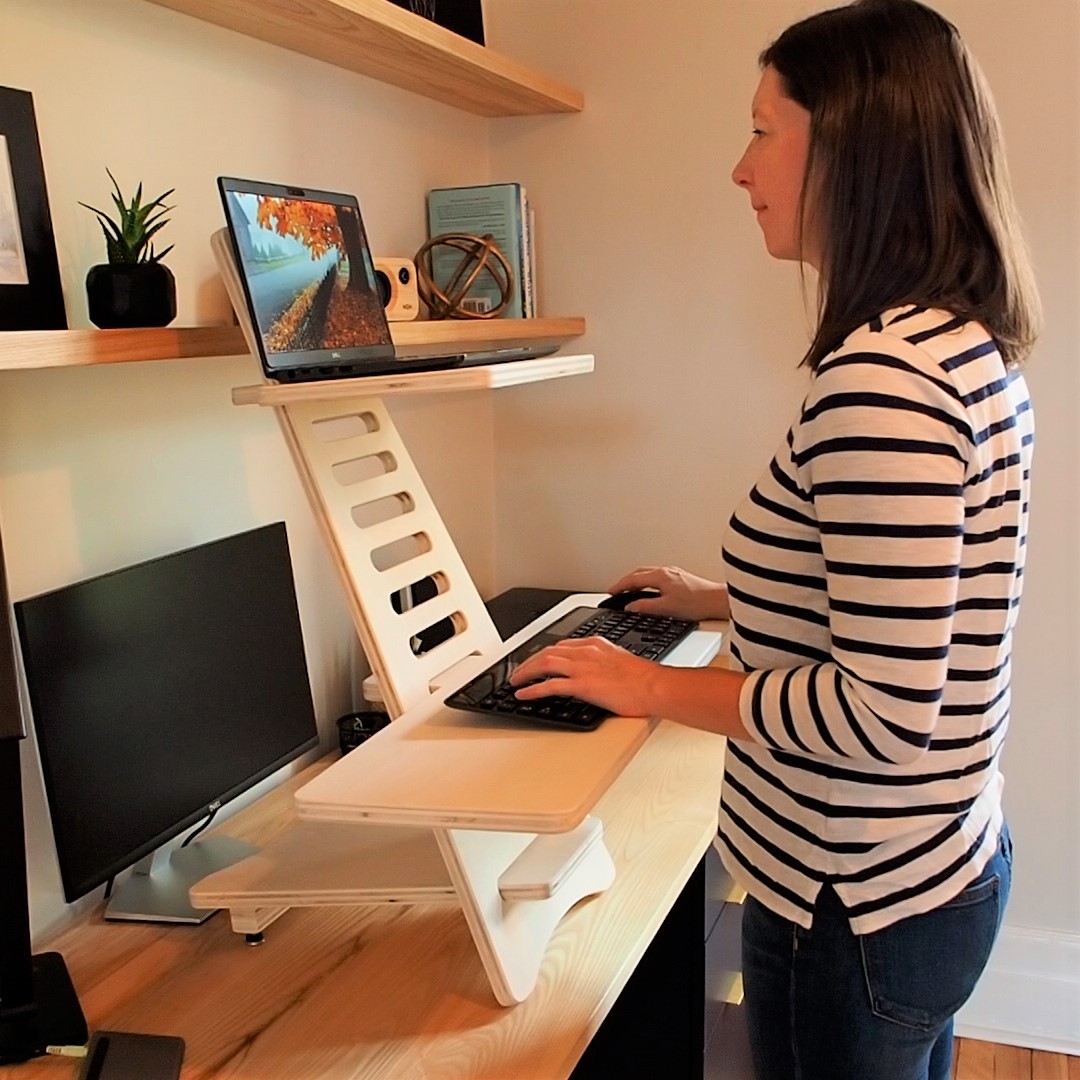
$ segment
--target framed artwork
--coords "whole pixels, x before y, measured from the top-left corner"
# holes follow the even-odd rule
[[[424,17],[449,30],[474,41],[481,45],[485,44],[482,9],[482,0],[391,0],[398,6]]]
[[[0,86],[0,330],[63,329],[67,327],[61,283],[31,93]]]

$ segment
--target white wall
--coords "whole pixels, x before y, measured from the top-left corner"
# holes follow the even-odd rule
[[[150,196],[175,186],[175,212],[161,239],[177,245],[166,261],[177,277],[179,325],[227,322],[229,308],[209,251],[209,235],[223,224],[214,179],[221,173],[357,193],[377,254],[412,255],[425,237],[424,195],[430,187],[486,178],[488,122],[137,0],[0,0],[0,83],[33,93],[70,326],[88,326],[83,280],[90,265],[104,260],[104,244],[94,217],[77,202],[109,207],[108,166],[128,194],[140,180]],[[0,507],[10,588],[15,600],[104,571],[276,519],[287,520],[316,707],[326,745],[334,738],[333,720],[350,706],[354,634],[332,570],[271,411],[231,406],[230,388],[259,379],[253,359],[243,357],[77,369],[0,373]],[[490,401],[484,394],[394,405],[394,415],[480,587],[489,589],[493,575],[492,426]],[[24,742],[33,929],[38,936],[66,917],[32,738]]]
[[[794,414],[806,380],[794,367],[805,346],[807,322],[796,271],[768,260],[745,196],[730,184],[730,172],[749,135],[749,104],[757,79],[756,56],[778,31],[824,3],[748,0],[487,0],[489,38],[497,48],[584,89],[586,106],[580,117],[509,120],[492,126],[492,177],[525,181],[537,212],[541,313],[587,315],[589,331],[581,346],[597,355],[597,371],[588,378],[541,386],[496,399],[498,585],[599,588],[640,562],[675,562],[707,574],[721,574],[718,546],[726,518],[769,459]],[[1080,446],[1078,441],[1080,293],[1080,7],[1075,0],[1043,0],[1036,13],[1009,0],[939,0],[938,7],[957,23],[983,64],[998,99],[1046,307],[1047,330],[1029,373],[1039,423],[1027,593],[1017,643],[1014,724],[1005,756],[1006,799],[1016,844],[1016,879],[1003,942],[978,997],[963,1015],[969,1031],[1022,1043],[1080,1048]]]

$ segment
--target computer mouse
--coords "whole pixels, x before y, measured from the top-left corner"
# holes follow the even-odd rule
[[[659,591],[652,589],[629,589],[614,594],[599,602],[598,607],[603,609],[623,611],[631,603],[640,600],[657,598],[661,595]]]

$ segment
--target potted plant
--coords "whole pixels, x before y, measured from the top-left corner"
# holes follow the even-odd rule
[[[157,254],[151,239],[169,222],[166,214],[174,208],[163,202],[176,189],[170,189],[152,201],[142,204],[142,183],[129,203],[125,199],[113,174],[106,169],[115,189],[113,198],[117,211],[115,218],[85,203],[79,203],[96,214],[106,240],[108,263],[92,266],[86,280],[90,319],[97,327],[105,328],[165,326],[176,317],[175,281],[171,271],[159,261],[172,249],[172,245]]]

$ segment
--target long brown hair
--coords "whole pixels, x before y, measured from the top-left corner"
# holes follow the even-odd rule
[[[995,338],[1007,364],[1021,363],[1033,346],[1040,324],[1039,300],[1013,200],[996,111],[985,80],[953,24],[916,0],[858,0],[847,6],[822,12],[790,26],[760,57],[760,64],[777,70],[788,96],[811,112],[810,147],[799,218],[812,229],[822,254],[817,331],[803,362],[813,368],[852,331],[887,309],[910,303],[938,307],[982,324]]]

